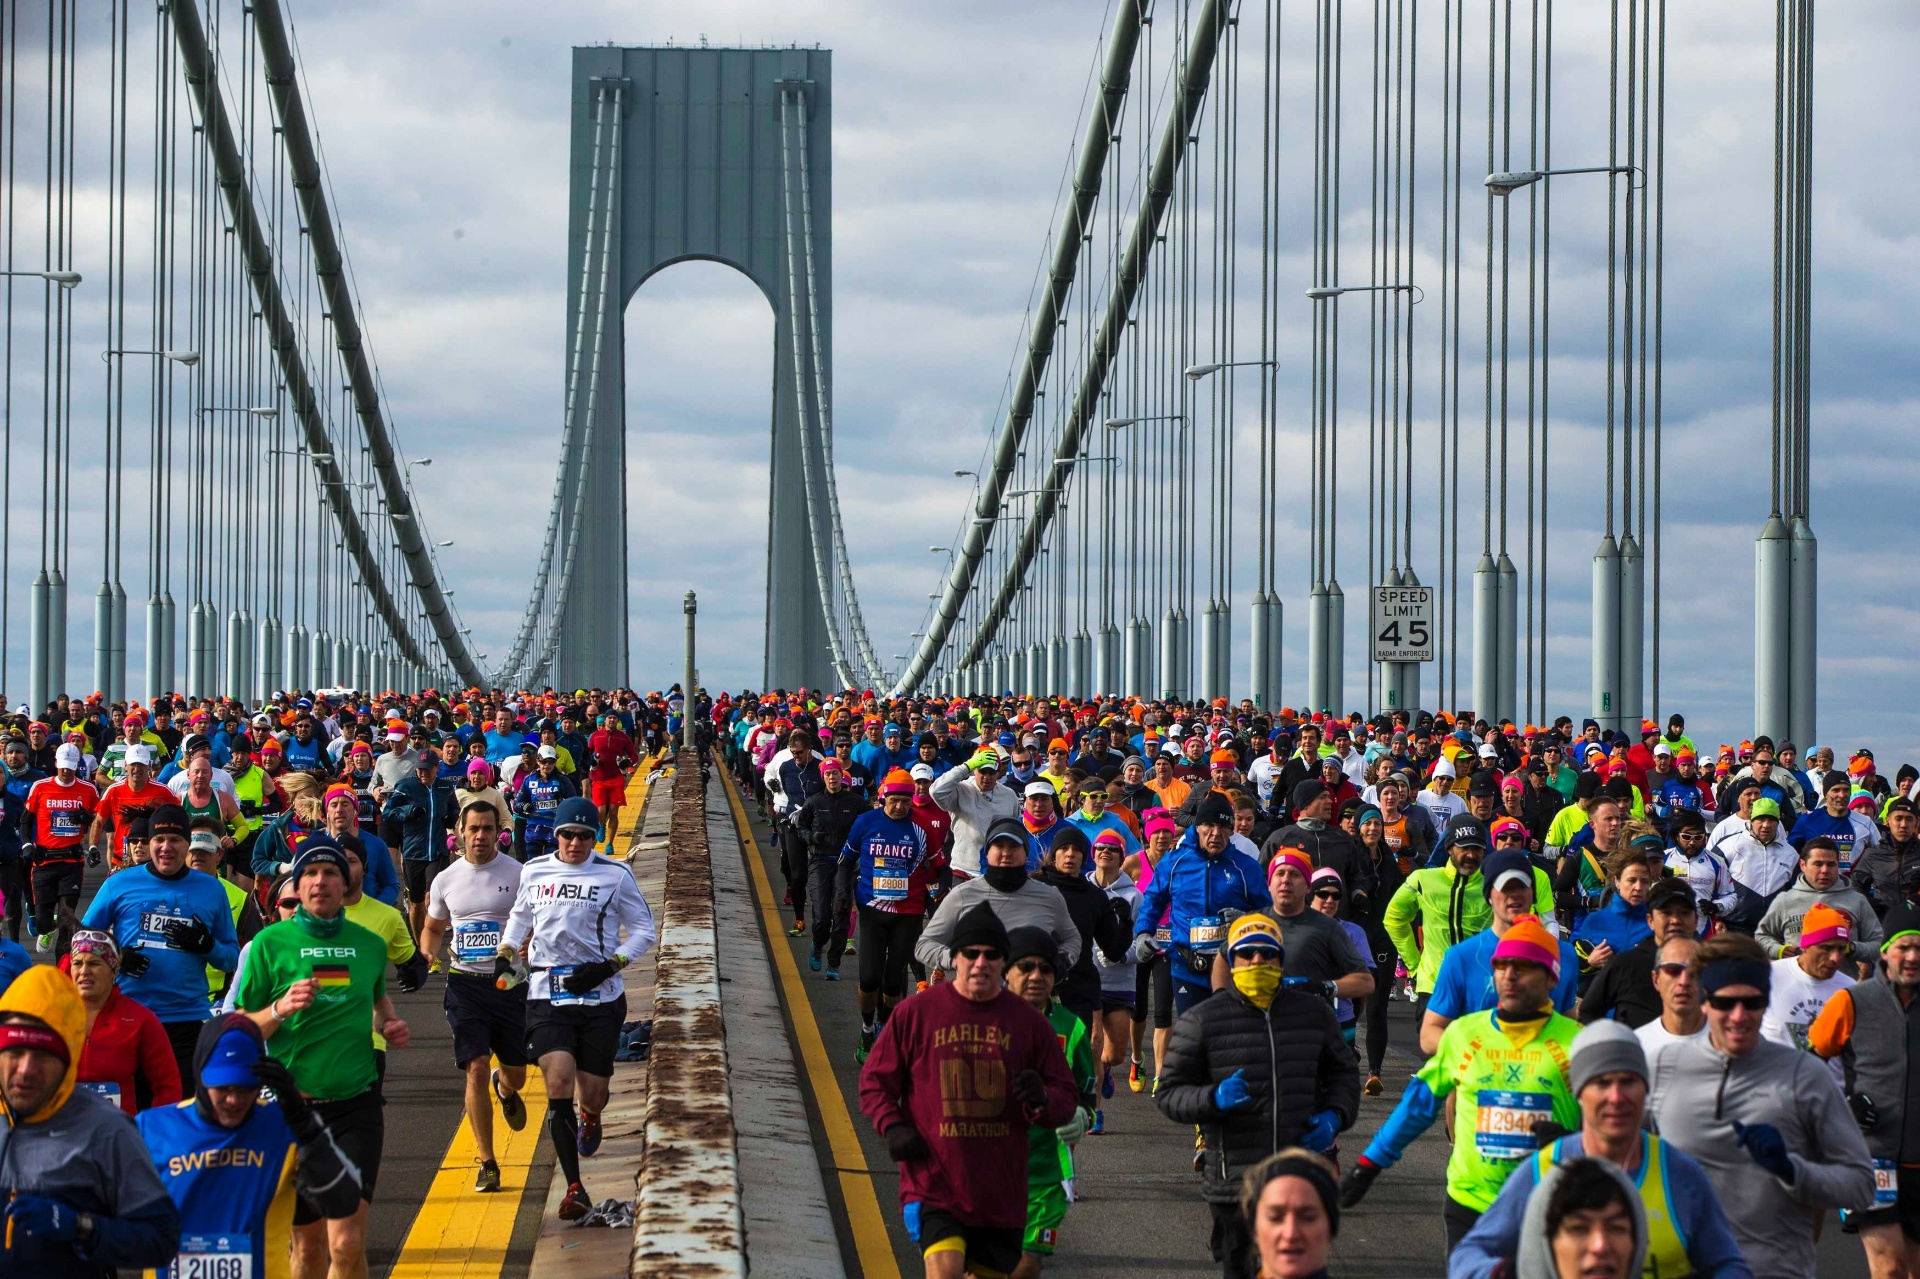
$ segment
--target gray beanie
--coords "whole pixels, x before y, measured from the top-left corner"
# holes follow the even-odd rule
[[[1634,1032],[1619,1021],[1602,1019],[1589,1024],[1578,1033],[1572,1043],[1569,1072],[1571,1093],[1576,1099],[1589,1081],[1598,1076],[1621,1071],[1630,1072],[1648,1081],[1649,1073],[1643,1046]]]

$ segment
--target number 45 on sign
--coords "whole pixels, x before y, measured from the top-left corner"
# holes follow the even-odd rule
[[[1371,612],[1372,660],[1376,662],[1430,662],[1435,661],[1432,640],[1432,588],[1423,586],[1381,586],[1373,588]]]

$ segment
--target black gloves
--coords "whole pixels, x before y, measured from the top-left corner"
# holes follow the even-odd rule
[[[425,956],[417,952],[415,956],[407,961],[396,966],[396,983],[402,992],[411,993],[419,990],[425,983],[428,971],[428,962]]]
[[[1876,1107],[1870,1096],[1860,1093],[1848,1093],[1846,1099],[1853,1116],[1863,1132],[1870,1130],[1877,1124],[1880,1118]]]
[[[169,921],[160,930],[170,947],[198,955],[205,955],[213,949],[214,937],[203,922],[195,918],[185,921]]]
[[[1016,1098],[1028,1109],[1036,1112],[1044,1110],[1047,1102],[1047,1094],[1044,1082],[1037,1071],[1029,1068],[1021,1071],[1014,1075],[1011,1081],[1011,1088]]]
[[[620,971],[619,966],[609,959],[578,966],[575,970],[563,978],[562,987],[568,994],[583,995],[596,988]]]
[[[1361,1156],[1346,1174],[1341,1183],[1339,1200],[1342,1208],[1352,1208],[1362,1200],[1382,1171],[1380,1167]]]
[[[921,1135],[910,1123],[901,1122],[889,1127],[884,1135],[890,1158],[898,1163],[922,1160],[930,1157],[930,1151]]]
[[[1571,1135],[1573,1130],[1549,1119],[1542,1119],[1534,1122],[1531,1126],[1531,1131],[1539,1148],[1543,1148],[1564,1137]]]
[[[264,1057],[254,1064],[253,1071],[263,1086],[272,1089],[277,1101],[291,1128],[299,1135],[305,1135],[314,1116],[310,1104],[301,1094],[288,1067],[283,1063],[271,1057]]]
[[[119,975],[138,978],[146,973],[150,965],[150,960],[141,950],[130,948],[120,953]]]

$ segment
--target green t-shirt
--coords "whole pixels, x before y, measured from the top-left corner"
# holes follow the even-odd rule
[[[1083,1099],[1096,1091],[1097,1083],[1089,1036],[1082,1020],[1057,1000],[1051,1005],[1047,1017],[1056,1033],[1078,1093]],[[1030,1189],[1058,1184],[1073,1177],[1072,1149],[1059,1139],[1053,1127],[1034,1125],[1029,1128],[1029,1154],[1028,1177]]]
[[[1455,1095],[1454,1135],[1446,1175],[1448,1196],[1479,1213],[1489,1210],[1512,1169],[1536,1149],[1532,1124],[1547,1119],[1573,1130],[1581,1124],[1581,1112],[1569,1089],[1568,1078],[1572,1041],[1582,1027],[1573,1019],[1553,1012],[1546,1019],[1505,1027],[1497,1022],[1495,1009],[1463,1016],[1447,1025],[1435,1052],[1417,1074],[1438,1100]]]
[[[236,1000],[239,1008],[257,1012],[285,994],[294,982],[315,977],[320,983],[312,1006],[292,1014],[267,1041],[271,1055],[287,1065],[303,1093],[322,1100],[341,1100],[359,1096],[376,1083],[377,1071],[371,1034],[374,1002],[384,996],[388,946],[382,938],[342,916],[330,922],[311,918],[303,909],[293,918],[267,926],[253,940]]]

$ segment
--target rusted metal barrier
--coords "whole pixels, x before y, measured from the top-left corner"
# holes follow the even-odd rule
[[[711,862],[705,820],[702,772],[697,751],[683,748],[676,758],[665,892],[655,979],[654,1020],[645,1121],[646,1145],[638,1175],[631,1276],[745,1276],[746,1265],[739,1171],[718,974]]]

